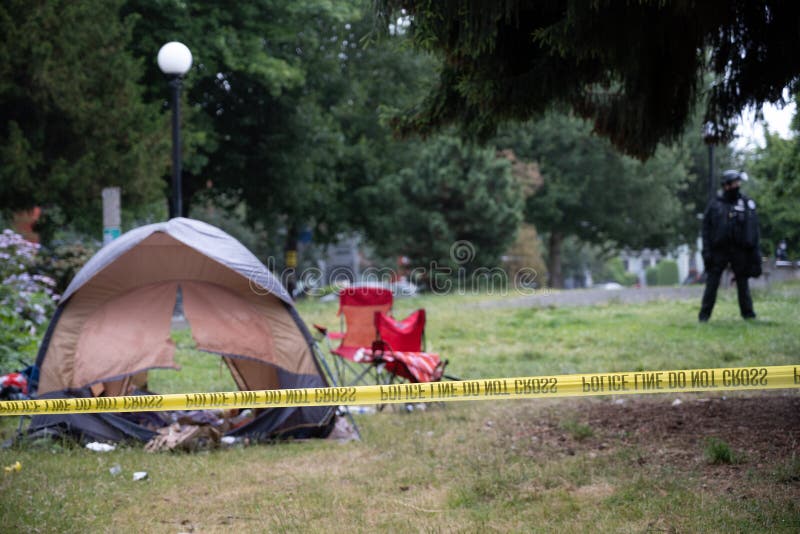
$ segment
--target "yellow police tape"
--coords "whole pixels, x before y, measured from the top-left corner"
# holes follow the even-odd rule
[[[569,397],[608,395],[800,388],[800,366],[771,366],[663,371],[644,371],[471,380],[446,382],[343,387],[134,396],[10,401],[0,402],[0,416],[50,414],[250,408],[276,408],[310,406],[375,404]]]

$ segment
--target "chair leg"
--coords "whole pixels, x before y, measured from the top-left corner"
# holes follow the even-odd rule
[[[359,382],[363,382],[364,377],[370,374],[370,370],[371,372],[373,368],[373,366],[369,365],[370,366],[366,366],[364,370],[360,372],[356,378],[349,384],[353,385],[357,385]]]
[[[324,371],[327,375],[330,381],[335,388],[342,384],[339,381],[338,373],[336,376],[334,372],[328,364],[327,359],[324,354],[317,344],[314,348],[316,354],[315,355],[320,363]]]

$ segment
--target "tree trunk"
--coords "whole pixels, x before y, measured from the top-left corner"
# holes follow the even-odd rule
[[[296,223],[291,223],[288,230],[285,246],[285,266],[282,278],[285,287],[291,296],[293,296],[296,288],[296,271],[298,263],[297,253],[298,233],[298,227]]]
[[[550,288],[563,288],[564,282],[562,273],[561,254],[564,236],[561,232],[551,231],[548,242],[548,259],[547,264],[549,281],[548,282]]]

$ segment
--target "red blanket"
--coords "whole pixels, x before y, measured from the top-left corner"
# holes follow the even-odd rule
[[[378,361],[383,362],[387,371],[407,379],[413,382],[431,382],[440,380],[444,371],[444,364],[437,353],[391,351],[393,352],[374,351],[367,349],[359,349],[354,356],[353,361],[366,363]]]

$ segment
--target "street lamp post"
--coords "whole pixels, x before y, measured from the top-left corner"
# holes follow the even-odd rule
[[[170,205],[170,218],[182,216],[182,177],[180,130],[180,95],[182,78],[188,71],[192,64],[192,55],[189,49],[182,43],[173,41],[162,46],[158,53],[157,59],[160,70],[168,77],[171,90],[172,124],[172,138],[173,142],[172,153],[173,165],[172,188],[172,201]]]
[[[707,201],[710,202],[715,197],[715,182],[714,178],[715,174],[715,147],[716,139],[714,135],[712,124],[706,123],[704,126],[704,140],[708,148],[708,156],[709,170],[707,182]]]

